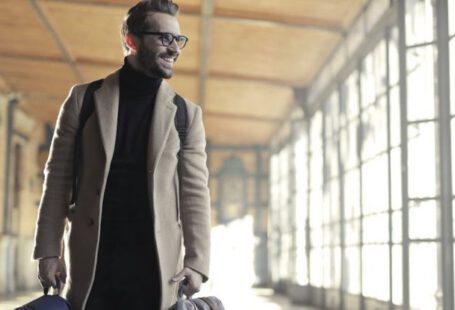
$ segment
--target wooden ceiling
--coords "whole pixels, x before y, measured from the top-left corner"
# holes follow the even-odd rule
[[[340,40],[343,34],[368,0],[182,0],[177,2],[182,10],[179,16],[182,32],[191,38],[175,67],[176,72],[170,83],[179,93],[203,107],[207,137],[212,144],[244,145],[255,144],[267,144],[289,112],[294,103],[294,88],[304,88],[311,82]],[[1,0],[0,28],[0,92],[20,92],[23,98],[20,107],[40,120],[53,123],[61,103],[72,85],[104,77],[122,65],[123,59],[119,33],[120,24],[128,8],[137,2],[129,0]]]

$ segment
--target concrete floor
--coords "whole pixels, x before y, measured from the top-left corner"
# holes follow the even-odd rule
[[[242,294],[242,300],[237,300],[240,298],[223,298],[223,303],[225,304],[226,310],[318,310],[315,308],[298,305],[292,305],[286,297],[284,296],[274,294],[272,289],[253,289],[246,294]],[[13,310],[14,308],[24,304],[31,300],[40,296],[41,292],[30,292],[21,294],[11,297],[6,300],[3,297],[0,301],[0,310]]]

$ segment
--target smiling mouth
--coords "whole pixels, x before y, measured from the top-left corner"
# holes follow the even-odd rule
[[[161,57],[161,59],[163,59],[166,63],[173,64],[175,62],[175,58],[173,57]]]

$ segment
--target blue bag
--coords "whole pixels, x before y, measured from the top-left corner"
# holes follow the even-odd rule
[[[44,288],[44,295],[22,306],[14,309],[17,310],[70,310],[71,308],[70,304],[62,297],[58,295],[48,295],[49,288]],[[57,283],[58,289],[59,291],[59,283]]]

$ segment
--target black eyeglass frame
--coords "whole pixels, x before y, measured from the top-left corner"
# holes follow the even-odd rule
[[[160,36],[160,39],[163,46],[167,47],[171,45],[174,40],[176,41],[180,49],[183,49],[186,45],[189,40],[189,38],[183,35],[177,35],[177,36],[169,32],[161,32],[145,31],[141,31],[140,34],[145,35],[156,35]],[[166,45],[164,39],[166,35],[168,35],[172,36],[172,40],[167,44]],[[180,47],[179,40],[183,38],[184,38],[184,42],[182,46],[181,45]]]

